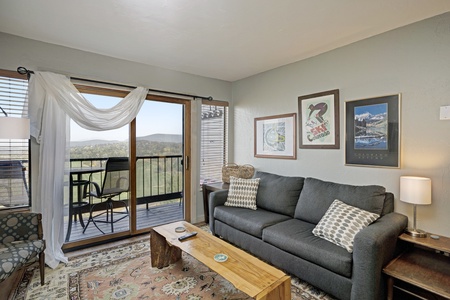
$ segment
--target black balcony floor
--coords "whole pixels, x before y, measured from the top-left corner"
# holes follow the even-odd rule
[[[170,201],[166,202],[162,202],[150,204],[148,211],[145,204],[137,206],[137,230],[141,229],[154,227],[160,225],[182,220],[184,219],[183,206],[180,201]],[[92,223],[89,224],[84,234],[83,229],[78,219],[72,223],[72,227],[69,242],[73,242],[93,238],[99,236],[106,235],[111,233],[111,228],[110,224],[107,224],[96,222],[97,226],[104,232],[104,234]],[[129,217],[127,217],[114,224],[114,233],[126,231],[129,231]],[[88,212],[82,215],[86,226],[89,216]],[[65,235],[67,231],[67,227],[68,217],[65,217],[64,223]],[[102,216],[96,220],[101,220],[106,216]],[[124,209],[117,209],[117,211],[124,211]],[[116,217],[120,218],[121,214]]]

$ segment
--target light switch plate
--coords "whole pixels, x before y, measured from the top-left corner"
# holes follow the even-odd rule
[[[440,109],[440,120],[450,120],[450,106],[441,106]]]

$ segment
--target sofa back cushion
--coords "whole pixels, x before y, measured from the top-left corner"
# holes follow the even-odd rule
[[[254,178],[260,178],[260,181],[256,201],[257,206],[266,210],[286,215],[293,217],[298,200],[303,187],[304,181],[304,177],[288,177],[260,171],[256,171]]]
[[[375,185],[363,186],[357,186],[328,182],[313,178],[306,178],[298,203],[295,210],[295,218],[315,224],[319,222],[335,199],[339,199],[346,204],[357,207],[370,212],[380,215],[382,214],[386,192],[384,187]]]

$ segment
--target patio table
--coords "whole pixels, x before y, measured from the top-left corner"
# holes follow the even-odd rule
[[[82,180],[82,174],[91,174],[96,173],[104,171],[104,168],[98,167],[85,167],[83,168],[70,168],[69,201],[69,216],[67,232],[65,241],[69,243],[72,226],[72,219],[74,211],[74,205],[77,205],[78,210],[84,206],[88,206],[90,204],[87,202],[83,202],[82,191],[83,186],[91,182],[88,180]],[[78,201],[74,203],[73,198],[74,198],[73,191],[74,186],[77,186],[78,189],[77,198]],[[84,229],[84,223],[82,219],[80,213],[80,223]],[[76,174],[76,180],[72,179]]]

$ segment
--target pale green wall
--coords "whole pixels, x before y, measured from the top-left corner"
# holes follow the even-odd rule
[[[0,33],[0,69],[14,69],[21,65],[36,70],[47,70],[76,76],[123,83],[138,84],[153,88],[212,96],[217,99],[225,100],[233,98],[231,110],[231,160],[240,163],[250,163],[261,170],[282,174],[317,177],[321,179],[353,184],[381,184],[396,195],[396,211],[412,216],[412,207],[399,201],[399,176],[404,175],[429,176],[433,182],[433,205],[418,208],[418,224],[420,228],[450,237],[450,121],[439,121],[439,106],[450,105],[450,13],[443,15],[401,28],[315,57],[282,67],[232,83],[172,71],[40,42]],[[297,96],[340,88],[341,150],[298,150],[296,161],[253,158],[253,119],[257,117],[293,112],[297,112]],[[344,101],[396,93],[402,93],[402,153],[403,163],[401,169],[368,168],[344,166]],[[195,193],[194,221],[204,219],[200,195]],[[193,134],[197,134],[198,124],[194,124]]]
[[[18,37],[0,32],[0,69],[16,70],[18,66],[23,66],[31,70],[49,71],[81,78],[86,78],[132,85],[141,85],[145,87],[162,90],[206,96],[211,96],[217,100],[231,100],[231,83],[224,81],[188,74],[132,62],[69,48]],[[191,161],[193,169],[192,199],[196,199],[192,203],[192,220],[195,222],[204,220],[202,198],[198,188],[199,176],[199,142],[198,138],[199,126],[199,117],[195,118],[199,112],[197,107],[200,102],[196,101],[192,108],[194,115],[191,134],[193,138],[192,156]],[[32,161],[36,162],[38,158],[38,151],[33,151]],[[36,176],[37,169],[34,167],[32,176]],[[32,144],[34,150],[36,145]]]
[[[450,105],[450,12],[436,17],[395,30],[343,47],[315,57],[265,72],[233,83],[233,103],[232,114],[234,118],[234,161],[241,164],[250,163],[260,170],[281,174],[314,177],[321,179],[359,185],[370,184],[383,185],[396,196],[396,210],[412,218],[412,206],[399,202],[399,176],[404,175],[414,175],[430,177],[432,181],[432,205],[418,207],[418,227],[435,233],[450,236],[450,121],[439,121],[439,106]],[[340,89],[340,120],[341,148],[337,150],[313,150],[298,149],[297,160],[289,160],[253,158],[253,123],[255,117],[297,112],[297,97],[332,89]],[[372,168],[348,166],[344,166],[345,142],[344,114],[345,101],[398,93],[402,93],[402,110],[401,133],[403,165],[401,169]]]
[[[97,54],[23,38],[0,32],[0,68],[14,70],[19,66],[23,66],[33,70],[50,71],[77,77],[135,85],[140,85],[150,88],[206,96],[212,96],[217,100],[231,100],[231,83],[224,81],[174,71]]]

